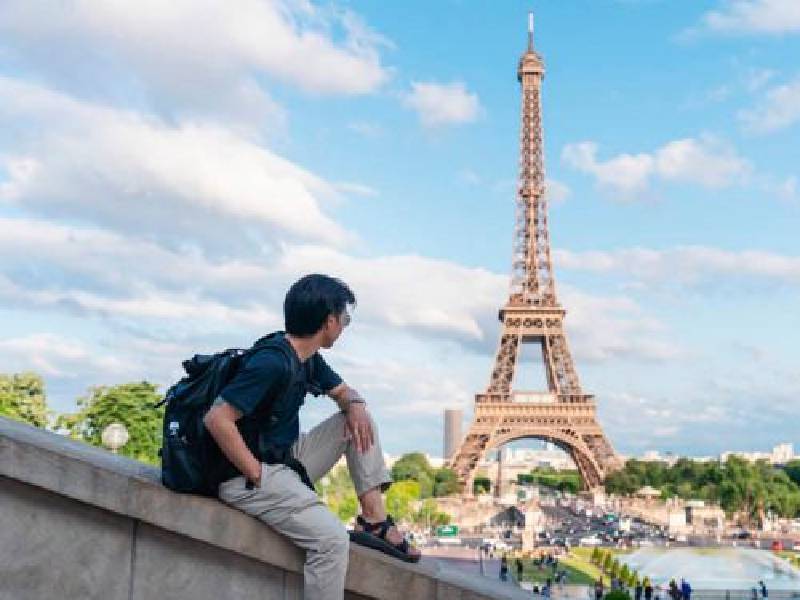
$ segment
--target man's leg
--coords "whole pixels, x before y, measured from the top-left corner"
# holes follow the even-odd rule
[[[316,493],[303,484],[296,473],[284,465],[262,465],[261,487],[248,491],[244,477],[238,477],[225,482],[220,486],[220,499],[242,511],[258,518],[291,540],[306,552],[304,572],[304,600],[342,600],[349,552],[349,537],[343,526],[321,501]]]
[[[392,481],[385,464],[377,430],[373,420],[374,445],[364,453],[358,453],[354,445],[345,436],[345,416],[341,412],[337,412],[307,433],[301,435],[292,447],[293,454],[305,467],[311,480],[315,482],[330,471],[344,453],[346,457],[347,465],[357,494],[360,498],[363,493],[373,488],[386,489]]]
[[[392,482],[391,476],[385,465],[377,427],[372,420],[372,426],[374,443],[365,453],[359,453],[354,444],[345,437],[345,414],[336,413],[315,427],[306,434],[302,434],[293,447],[293,454],[305,467],[312,481],[316,481],[329,471],[344,453],[346,457],[348,469],[360,504],[363,518],[372,523],[384,521],[387,517],[382,494]],[[405,536],[395,527],[391,527],[385,536],[391,544],[400,544]],[[415,548],[412,554],[419,554]]]

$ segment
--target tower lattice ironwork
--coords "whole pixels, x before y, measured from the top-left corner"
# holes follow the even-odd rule
[[[607,473],[620,464],[597,419],[594,397],[583,392],[569,348],[563,325],[566,312],[557,300],[548,226],[543,153],[541,86],[545,71],[543,62],[533,46],[533,19],[530,15],[527,50],[520,59],[517,73],[522,92],[521,121],[520,168],[513,247],[511,283],[509,299],[499,313],[502,331],[493,370],[486,391],[476,395],[473,421],[451,463],[467,493],[471,495],[476,466],[487,451],[521,438],[537,438],[553,442],[571,455],[588,489],[599,486]],[[545,392],[519,391],[512,388],[521,348],[526,344],[540,344],[548,388]]]

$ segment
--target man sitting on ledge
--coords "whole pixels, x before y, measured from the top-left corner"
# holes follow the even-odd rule
[[[410,562],[419,561],[420,551],[408,544],[384,509],[382,494],[392,482],[385,465],[375,425],[361,396],[333,371],[318,352],[319,348],[331,348],[351,320],[347,307],[355,305],[355,295],[342,281],[323,275],[306,275],[291,286],[284,301],[285,332],[268,337],[269,343],[252,353],[231,381],[223,388],[203,422],[223,453],[219,467],[224,473],[218,496],[224,502],[261,520],[305,550],[304,599],[342,599],[351,538],[336,516],[328,510],[311,485],[327,473],[344,453],[361,507],[352,540]],[[306,433],[300,434],[298,413],[307,392],[328,394],[341,410]]]

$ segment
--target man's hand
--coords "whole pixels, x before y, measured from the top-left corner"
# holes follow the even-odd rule
[[[345,424],[345,439],[351,439],[359,453],[363,453],[370,449],[374,443],[374,438],[372,424],[367,412],[365,404],[358,402],[349,405],[345,414],[346,419]]]

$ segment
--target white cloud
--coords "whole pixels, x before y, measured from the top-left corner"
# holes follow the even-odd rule
[[[477,94],[469,92],[463,83],[455,82],[448,84],[443,84],[432,82],[411,82],[412,90],[404,96],[403,101],[406,106],[416,111],[424,127],[430,127],[471,122],[476,119],[481,109]]]
[[[688,246],[665,250],[656,250],[636,248],[613,251],[597,251],[578,253],[565,250],[554,250],[554,256],[558,268],[604,273],[620,272],[649,283],[663,282],[670,284],[696,285],[722,279],[728,282],[750,285],[757,279],[792,285],[800,285],[800,257],[753,250],[732,251],[700,246]]]
[[[84,374],[86,369],[101,370],[119,375],[125,373],[125,364],[117,358],[91,352],[80,342],[48,333],[33,333],[19,337],[0,339],[0,354],[3,358],[3,370],[11,372],[33,370],[47,377],[74,378],[79,374],[75,372],[76,367],[80,374]]]
[[[631,192],[645,188],[647,183],[653,171],[653,157],[647,154],[623,154],[604,162],[597,161],[598,144],[587,141],[566,145],[562,152],[562,160],[568,165],[577,170],[594,175],[600,185],[612,187],[625,192]]]
[[[333,182],[332,187],[337,191],[343,194],[365,197],[375,197],[379,195],[377,190],[367,185],[361,183],[341,181],[342,182]]]
[[[800,121],[800,76],[786,84],[774,87],[766,91],[762,100],[756,108],[740,111],[738,116],[746,130],[757,133],[767,133],[786,128]]]
[[[344,279],[356,290],[359,297],[359,312],[372,320],[400,328],[468,341],[483,340],[485,336],[480,320],[487,315],[494,315],[507,289],[508,278],[482,269],[465,267],[456,263],[417,256],[392,256],[368,258],[358,258],[327,248],[315,246],[299,246],[286,250],[278,269],[286,273],[304,273],[321,269]]]
[[[597,158],[598,144],[588,141],[566,145],[562,152],[562,160],[574,169],[593,175],[599,185],[614,189],[628,196],[633,196],[647,189],[653,179],[668,181],[695,183],[708,188],[720,188],[732,185],[743,180],[751,170],[749,162],[738,156],[733,148],[709,135],[698,138],[688,138],[671,141],[651,153],[629,154],[624,153],[602,162]]]
[[[685,349],[673,340],[667,338],[666,326],[646,313],[634,300],[624,296],[604,296],[589,294],[567,286],[560,286],[561,303],[569,310],[564,324],[570,337],[570,344],[578,363],[585,362],[595,363],[628,361],[661,362],[679,359],[685,354]]]
[[[123,2],[118,1],[52,2],[45,0],[7,0],[0,5],[0,48],[19,63],[33,69],[60,89],[115,99],[122,95],[142,98],[149,108],[174,114],[223,114],[227,119],[247,117],[258,125],[262,119],[280,111],[259,82],[264,76],[284,81],[309,92],[327,94],[358,94],[374,92],[390,75],[381,64],[378,48],[388,42],[370,30],[353,12],[318,8],[310,2],[289,0],[240,0],[233,11],[224,0],[205,1],[201,6],[190,0]]]
[[[240,137],[220,126],[197,123],[171,125],[150,117],[76,101],[46,89],[0,77],[0,126],[20,131],[18,136],[0,139],[0,152],[5,151],[10,180],[3,185],[1,197],[23,209],[53,218],[65,218],[100,224],[132,235],[158,239],[174,245],[199,245],[230,253],[233,248],[273,246],[282,238],[313,239],[339,246],[350,239],[348,234],[322,211],[321,202],[336,193],[333,186],[257,144]]]
[[[565,183],[552,179],[547,179],[545,185],[547,199],[554,204],[559,204],[565,202],[571,194],[571,189]]]
[[[776,35],[800,32],[800,4],[795,0],[726,0],[720,9],[706,12],[701,19],[701,29],[719,33],[752,34],[765,34]]]

